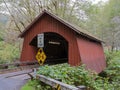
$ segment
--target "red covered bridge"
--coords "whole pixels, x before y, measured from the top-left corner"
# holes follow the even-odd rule
[[[44,10],[28,27],[24,30],[22,34],[19,35],[19,37],[24,38],[23,46],[21,54],[21,59],[20,57],[21,62],[24,61],[36,61],[36,59],[35,57],[38,50],[37,43],[37,35],[43,33],[44,33],[44,47],[43,49],[47,57],[46,62],[47,63],[62,63],[67,62],[71,65],[76,65],[85,64],[88,69],[94,70],[99,73],[100,72],[106,67],[105,57],[104,54],[101,40],[91,35],[85,33],[81,31],[82,30],[78,28],[57,16],[52,13],[49,12]]]

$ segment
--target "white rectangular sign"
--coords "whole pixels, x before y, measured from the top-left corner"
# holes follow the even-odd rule
[[[43,34],[38,34],[37,39],[37,47],[42,48],[44,47],[44,34],[42,33]]]

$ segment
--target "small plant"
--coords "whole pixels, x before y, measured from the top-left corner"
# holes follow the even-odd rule
[[[43,83],[38,80],[34,79],[34,80],[27,81],[29,82],[24,86],[23,86],[21,90],[52,90],[52,87]]]

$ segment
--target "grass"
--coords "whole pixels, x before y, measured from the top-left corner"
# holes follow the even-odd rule
[[[35,90],[33,87],[27,84],[23,86],[21,90]]]
[[[27,82],[28,83],[24,85],[21,89],[22,90],[38,90],[37,87],[40,83],[38,82],[40,81],[33,79],[35,80],[30,80]],[[43,90],[43,89],[42,88],[42,90]]]

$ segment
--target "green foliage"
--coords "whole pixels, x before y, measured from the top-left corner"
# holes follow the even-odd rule
[[[18,47],[17,49],[17,44],[13,46],[13,45],[10,44],[3,41],[1,41],[0,44],[0,63],[8,63],[12,62],[17,59],[18,59],[19,55],[19,52],[20,54]]]
[[[100,76],[93,72],[86,70],[84,65],[80,66],[72,67],[68,64],[63,64],[51,66],[45,65],[46,66],[41,66],[39,69],[38,74],[41,74],[51,78],[59,80],[63,82],[64,83],[65,83],[75,86],[83,85],[87,86],[88,90],[120,90],[120,84],[119,86],[120,80],[120,59],[119,61],[120,57],[120,51],[116,51],[118,52],[105,52],[107,61],[107,68],[102,72],[105,72],[101,74],[106,74]],[[39,81],[35,80],[29,82],[29,86],[33,86],[37,90],[52,90],[51,87]]]
[[[3,41],[3,38],[0,32],[0,41]]]
[[[0,41],[3,41],[4,40],[3,37],[4,30],[3,29],[4,25],[3,24],[2,25],[0,21]]]
[[[32,86],[31,86],[27,83],[26,85],[21,88],[21,90],[34,90]]]
[[[29,82],[24,86],[23,86],[21,90],[52,90],[52,87],[49,86],[39,81],[34,79],[34,80],[27,81]]]
[[[115,90],[120,90],[120,84],[119,86],[120,82],[120,51],[116,51],[118,52],[115,51],[113,52],[106,52],[107,63],[107,67],[105,71],[105,72],[107,75],[107,77],[111,83],[112,84],[113,84]]]
[[[39,68],[38,74],[41,74],[51,78],[58,79],[62,81],[64,83],[65,83],[76,86],[83,85],[87,86],[88,89],[93,90],[112,90],[112,85],[109,83],[107,78],[103,78],[97,75],[96,73],[88,71],[85,69],[84,65],[75,67],[71,67],[70,65],[66,64],[62,64],[58,65],[50,66],[46,65]]]
[[[31,80],[33,81],[28,81],[28,83],[24,86],[23,86],[21,90],[37,90],[35,88],[38,84],[39,86],[39,81],[35,80]]]

